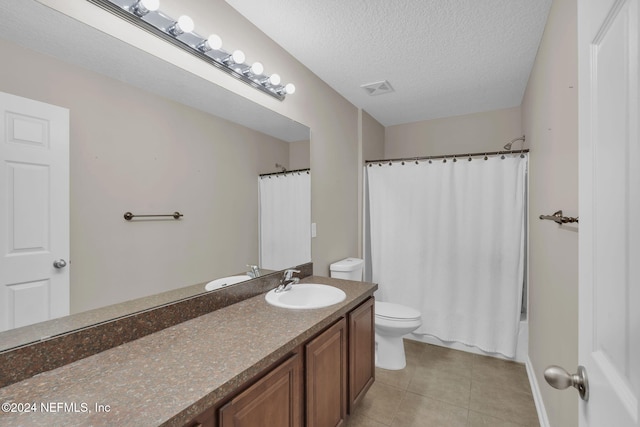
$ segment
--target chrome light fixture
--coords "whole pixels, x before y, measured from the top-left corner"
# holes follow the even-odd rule
[[[259,62],[254,62],[250,65],[245,63],[245,54],[240,50],[235,50],[230,53],[222,48],[222,39],[217,34],[212,34],[207,37],[203,37],[194,32],[195,26],[194,21],[184,14],[177,19],[168,16],[160,11],[160,0],[86,0],[184,50],[253,87],[279,100],[284,100],[286,95],[295,93],[295,87],[292,83],[282,84],[280,76],[275,73],[268,75],[264,74],[264,65]]]
[[[137,16],[141,17],[152,11],[157,11],[159,7],[159,0],[139,0],[133,5],[131,9]]]

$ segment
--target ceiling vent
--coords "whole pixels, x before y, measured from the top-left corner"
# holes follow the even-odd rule
[[[387,80],[378,82],[366,84],[361,86],[367,93],[368,95],[372,96],[381,95],[387,93],[395,91]]]

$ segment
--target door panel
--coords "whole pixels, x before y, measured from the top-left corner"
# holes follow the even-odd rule
[[[638,400],[640,394],[640,309],[640,276],[638,266],[640,258],[640,229],[637,222],[640,217],[640,148],[638,138],[638,0],[598,1],[580,0],[579,4],[580,134],[580,364],[586,366],[590,389],[589,401],[580,404],[580,423],[581,427],[611,425],[622,427],[640,427]]]
[[[69,111],[63,108],[0,92],[0,331],[22,326],[69,314],[69,267],[55,268],[52,263],[57,259],[69,260]]]

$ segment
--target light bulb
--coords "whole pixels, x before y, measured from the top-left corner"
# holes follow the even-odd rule
[[[244,63],[245,59],[245,54],[240,50],[236,50],[232,53],[231,57],[236,64],[240,64]]]
[[[139,0],[139,4],[149,11],[157,11],[159,8],[159,0]]]
[[[275,86],[276,85],[280,84],[281,79],[279,75],[274,73],[270,76],[268,81],[269,81],[270,84]]]
[[[186,15],[183,15],[178,18],[177,25],[180,29],[182,33],[183,32],[189,33],[193,31],[195,27],[194,22],[190,17]]]
[[[137,16],[141,17],[147,14],[152,11],[155,11],[159,9],[159,0],[140,0],[133,6],[132,10]]]
[[[211,34],[207,39],[207,43],[210,49],[219,50],[222,46],[222,42],[221,38],[217,35],[215,34]]]
[[[251,73],[255,75],[259,75],[263,73],[264,69],[263,65],[259,62],[254,62],[251,67],[250,69]]]
[[[294,84],[292,83],[288,83],[285,87],[285,93],[287,94],[291,94],[295,93],[296,88]]]

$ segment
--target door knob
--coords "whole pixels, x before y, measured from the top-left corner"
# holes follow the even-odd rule
[[[58,269],[64,268],[67,264],[65,260],[63,259],[58,259],[53,262],[53,266]]]
[[[588,401],[589,395],[589,390],[587,374],[584,366],[578,366],[578,372],[574,374],[569,374],[564,368],[553,365],[546,368],[544,372],[544,376],[549,385],[557,389],[565,389],[572,386],[578,390],[581,398],[585,401]]]

